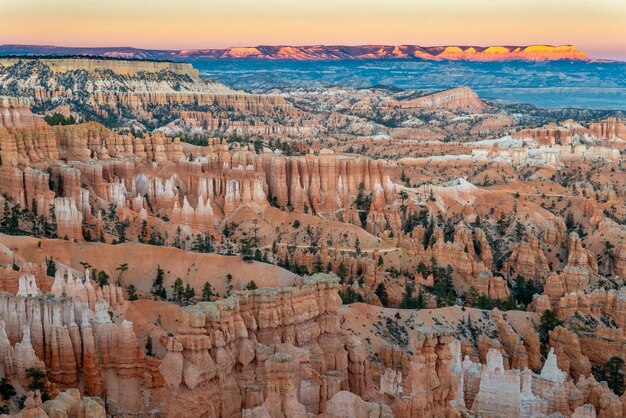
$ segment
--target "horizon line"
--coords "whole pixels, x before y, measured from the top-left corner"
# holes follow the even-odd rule
[[[86,46],[63,44],[12,43],[2,43],[0,47],[29,47],[52,48],[83,49],[130,49],[142,51],[170,51],[174,52],[191,51],[226,50],[236,48],[288,47],[393,47],[408,46],[424,48],[454,47],[465,48],[479,48],[500,47],[510,48],[513,47],[525,48],[533,46],[560,47],[573,47],[574,49],[587,55],[590,60],[604,60],[611,61],[626,62],[626,51],[621,51],[609,58],[604,55],[597,55],[592,52],[587,52],[594,50],[580,49],[576,44],[570,43],[555,44],[543,43],[515,44],[511,43],[491,44],[486,45],[453,43],[447,44],[436,44],[426,45],[414,43],[357,43],[353,44],[329,43],[281,44],[267,44],[245,45],[221,47],[194,47],[182,48],[178,47],[174,48],[162,47],[144,47],[128,45]]]

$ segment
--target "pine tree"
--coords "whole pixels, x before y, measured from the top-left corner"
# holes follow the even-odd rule
[[[212,291],[212,287],[210,283],[209,282],[205,282],[202,291],[202,300],[205,301],[210,301],[213,294]]]
[[[192,288],[188,282],[187,284],[184,291],[183,297],[186,303],[188,304],[192,298],[193,299],[195,296],[195,290],[193,287]]]
[[[382,305],[385,307],[388,305],[388,294],[385,287],[384,283],[380,282],[375,290],[375,293],[379,299]]]
[[[181,278],[177,278],[174,283],[172,287],[172,296],[173,300],[178,302],[180,304],[183,300],[185,295],[185,291],[182,280]]]
[[[138,239],[138,240],[140,243],[144,243],[147,237],[148,237],[147,222],[144,218],[141,223],[140,233]]]
[[[621,371],[625,363],[621,357],[613,356],[598,370],[594,370],[594,375],[598,381],[606,381],[608,386],[616,395],[621,396],[624,392],[624,377]]]
[[[145,345],[146,355],[149,356],[153,357],[154,355],[153,348],[153,344],[152,339],[148,334]]]
[[[566,227],[568,232],[570,232],[574,230],[575,226],[575,222],[573,213],[570,211],[568,211],[566,215],[565,222]]]
[[[94,278],[96,278],[99,285],[101,287],[105,286],[109,284],[109,276],[106,272],[102,271],[98,271],[97,275],[98,276],[94,275]]]
[[[175,237],[173,242],[173,246],[177,248],[182,249],[182,245],[183,245],[182,241],[182,237],[181,235],[182,231],[180,225],[178,228],[177,226]]]
[[[409,283],[405,284],[405,289],[399,307],[403,309],[421,309],[425,307],[425,301],[422,292],[419,293],[417,297],[412,296],[415,290],[413,285]]]
[[[464,297],[466,307],[467,306],[472,307],[476,307],[478,304],[478,300],[480,296],[477,290],[474,286],[470,286],[470,287]]]
[[[227,296],[230,295],[233,289],[233,287],[232,282],[233,278],[232,274],[228,273],[226,276],[227,288]]]
[[[46,256],[46,272],[47,276],[54,277],[56,273],[57,270],[55,261],[51,258],[49,260]]]
[[[345,265],[341,262],[338,267],[337,271],[337,275],[340,279],[340,282],[343,283],[346,277],[346,270]]]
[[[52,238],[56,237],[56,215],[55,206],[56,205],[52,204],[49,209],[49,214],[50,222],[46,221],[44,221],[44,236]]]
[[[244,261],[251,261],[252,259],[252,247],[251,242],[249,238],[242,238],[240,241],[239,251]]]
[[[156,276],[153,282],[152,287],[151,293],[154,295],[159,297],[163,299],[167,298],[166,290],[163,285],[164,279],[164,270],[158,264],[157,269]]]
[[[139,299],[136,288],[133,284],[129,284],[126,288],[127,292],[127,300],[131,301],[135,301]]]
[[[19,213],[17,205],[9,206],[8,200],[5,200],[3,212],[3,218],[1,223],[2,229],[5,233],[9,234],[13,234],[17,233],[19,225]]]

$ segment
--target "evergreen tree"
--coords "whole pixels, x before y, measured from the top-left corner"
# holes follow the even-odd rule
[[[56,264],[52,258],[48,259],[46,256],[46,272],[47,276],[54,277],[57,271]]]
[[[363,302],[363,296],[355,291],[352,287],[348,286],[345,290],[341,291],[339,291],[339,295],[341,299],[343,304],[350,304],[358,302]]]
[[[139,299],[136,288],[133,284],[129,284],[126,288],[127,292],[127,300],[132,301],[138,300]]]
[[[8,234],[12,235],[18,233],[19,223],[19,211],[17,205],[9,206],[8,200],[5,198],[3,213],[3,218],[1,223],[2,231]]]
[[[45,387],[45,381],[47,378],[46,372],[37,367],[30,367],[26,369],[26,375],[31,381],[29,385],[29,389],[34,391],[37,390],[43,390]]]
[[[163,285],[164,281],[164,270],[158,264],[156,275],[152,285],[151,293],[154,295],[159,297],[163,299],[167,298],[166,290]]]
[[[191,250],[195,252],[204,253],[208,253],[213,252],[213,245],[211,237],[205,234],[197,234],[192,244]]]
[[[6,401],[7,401],[12,397],[16,395],[16,393],[15,389],[8,381],[6,377],[4,377],[0,379],[0,396]]]
[[[388,294],[385,286],[383,282],[379,283],[375,290],[375,294],[379,299],[382,305],[385,307],[388,305]]]
[[[576,225],[575,222],[573,213],[570,211],[568,211],[566,215],[565,222],[565,223],[568,233],[573,231]]]
[[[360,183],[359,185],[357,197],[355,198],[354,205],[358,212],[358,215],[361,222],[361,226],[364,228],[366,227],[366,223],[370,208],[371,204],[372,197],[371,193],[367,195],[365,193],[365,188],[363,183]]]
[[[526,236],[526,229],[524,225],[518,221],[515,226],[515,235],[517,240],[520,241]]]
[[[407,282],[399,307],[402,309],[423,309],[425,306],[425,301],[421,291],[416,298],[413,296],[415,289],[413,285]]]
[[[102,271],[99,271],[94,277],[96,280],[99,286],[101,287],[105,286],[109,284],[109,276],[106,272]]]
[[[356,254],[359,255],[361,254],[360,241],[358,237],[356,237],[354,245],[355,251]]]
[[[179,249],[182,249],[183,245],[182,238],[181,233],[182,235],[182,231],[180,226],[178,226],[176,230],[176,232],[173,243],[173,246]]]
[[[343,283],[345,279],[347,274],[345,266],[342,261],[339,265],[337,271],[337,275],[340,279],[340,282]]]
[[[227,295],[230,295],[233,289],[233,287],[232,282],[233,278],[232,274],[228,273],[226,276],[227,288]]]
[[[252,247],[251,242],[249,238],[242,238],[240,241],[239,251],[244,261],[251,261],[252,259]]]
[[[177,278],[174,283],[172,287],[172,296],[173,300],[181,304],[184,299],[185,293],[185,289],[181,278]]]
[[[122,243],[126,242],[126,231],[130,224],[128,220],[125,220],[120,222],[116,222],[115,226],[118,237],[117,241],[114,243]]]
[[[183,297],[186,303],[188,304],[192,298],[193,299],[195,296],[195,290],[193,287],[192,288],[188,282],[187,284],[184,291]]]
[[[141,223],[141,225],[138,241],[143,244],[148,237],[147,222],[144,218]]]
[[[594,375],[598,381],[606,381],[608,386],[616,395],[621,396],[624,392],[624,376],[621,370],[624,366],[625,362],[621,357],[613,356],[599,369],[594,370]]]
[[[471,286],[468,290],[464,297],[465,305],[471,307],[477,307],[479,298],[480,296],[477,290],[474,286]]]
[[[202,300],[205,301],[210,301],[213,294],[212,291],[212,287],[210,283],[209,282],[205,282],[202,291]]]
[[[532,280],[525,280],[525,278],[521,276],[518,276],[513,285],[511,293],[516,302],[526,306],[531,303],[533,299],[533,295],[537,293],[541,293],[541,289],[538,288]]]
[[[129,268],[127,263],[122,263],[124,264],[120,264],[116,269],[118,271],[119,271],[117,282],[116,284],[119,286],[122,286],[122,277],[123,273],[127,271],[128,269]]]
[[[148,334],[145,345],[146,355],[149,356],[153,357],[154,355],[153,348],[153,344],[152,339]]]

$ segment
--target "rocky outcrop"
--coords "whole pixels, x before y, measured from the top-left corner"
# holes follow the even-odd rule
[[[358,340],[340,332],[336,312],[340,303],[334,282],[323,279],[310,279],[300,288],[266,289],[240,293],[222,301],[209,303],[205,302],[183,309],[183,322],[177,334],[164,342],[168,351],[160,366],[166,385],[176,390],[168,392],[168,404],[172,414],[185,404],[185,410],[194,415],[217,411],[226,416],[242,409],[247,409],[246,416],[262,416],[266,413],[296,416],[322,412],[328,401],[340,390],[347,390],[358,395],[366,394],[372,385],[365,350]],[[199,392],[204,393],[205,403],[191,402]],[[237,377],[242,372],[252,380],[245,382]]]
[[[621,120],[617,118],[608,118],[596,123],[591,123],[589,129],[589,133],[596,138],[610,140],[619,139],[626,140],[626,124]]]
[[[53,131],[42,118],[33,114],[30,109],[30,100],[23,98],[0,96],[0,164],[8,166],[15,163],[36,163],[48,159],[58,159],[57,143]]]
[[[30,109],[30,100],[26,98],[20,97],[0,96],[0,128],[6,129],[9,133],[24,129],[35,129],[47,126],[42,118],[33,114]]]
[[[89,270],[85,270],[84,279],[70,270],[64,271],[57,269],[54,280],[49,294],[59,297],[79,298],[81,302],[88,305],[91,310],[95,310],[98,301],[105,301],[111,309],[117,309],[122,307],[125,303],[124,292],[121,287],[110,284],[105,285],[101,287],[89,278]]]
[[[390,418],[395,416],[389,406],[365,401],[353,393],[346,391],[340,391],[331,398],[326,405],[326,408],[323,414],[319,415],[319,418],[343,418],[360,417],[383,418]]]
[[[131,60],[104,60],[92,58],[0,58],[1,87],[13,86],[16,81],[17,88],[8,89],[31,99],[35,104],[50,106],[69,105],[72,110],[88,108],[103,118],[132,116],[143,121],[149,121],[159,117],[158,108],[175,107],[183,110],[213,108],[217,119],[221,116],[228,121],[233,111],[259,115],[286,115],[298,113],[280,96],[254,95],[232,90],[222,84],[201,78],[197,69],[186,63]],[[268,135],[276,133],[267,125]],[[10,115],[2,117],[10,124]]]
[[[507,272],[515,272],[517,276],[521,276],[527,279],[540,279],[546,276],[550,270],[548,261],[539,242],[538,238],[534,235],[530,235],[527,242],[523,242],[516,244],[512,247],[510,257],[505,261],[503,270]]]
[[[57,235],[60,237],[76,241],[80,241],[83,239],[82,228],[83,215],[77,208],[74,199],[70,197],[61,197],[55,199],[55,217],[57,224]]]
[[[613,261],[613,267],[615,274],[623,278],[626,278],[626,243],[622,243],[615,248],[612,253]]]
[[[98,398],[82,397],[80,393],[77,389],[69,389],[60,393],[53,399],[43,403],[42,408],[50,418],[63,416],[72,417],[87,417],[102,418],[106,417],[105,408],[101,405],[102,401]]]
[[[36,367],[46,371],[51,382],[62,388],[77,387],[79,379],[84,382],[85,392],[90,395],[102,395],[105,387],[109,387],[108,396],[122,407],[126,407],[128,400],[123,396],[119,398],[110,388],[115,385],[124,385],[124,381],[143,380],[148,376],[152,386],[157,387],[162,386],[162,378],[157,369],[158,360],[146,357],[137,343],[131,323],[127,321],[117,324],[111,321],[108,311],[108,303],[102,299],[96,303],[94,312],[78,298],[46,298],[13,296],[5,293],[0,295],[0,320],[6,323],[6,339],[0,334],[0,349],[8,352],[13,360],[12,374],[26,388],[29,382],[25,371],[30,367]],[[12,369],[5,364],[5,372]]]
[[[404,109],[444,109],[454,111],[460,111],[470,113],[478,113],[487,109],[487,105],[479,99],[477,95],[470,89],[466,87],[459,87],[412,99],[400,102],[399,106]]]
[[[16,414],[7,415],[8,417],[21,418],[46,418],[69,417],[75,418],[82,417],[86,417],[103,418],[107,416],[101,400],[97,398],[83,397],[81,400],[81,395],[78,389],[72,388],[60,393],[53,399],[42,403],[40,390],[33,391],[29,391],[24,402],[24,408]]]
[[[487,364],[483,366],[480,376],[480,386],[472,404],[471,409],[482,414],[494,416],[510,416],[514,417],[527,416],[539,416],[547,411],[547,402],[532,394],[530,370],[521,374],[519,370],[505,370],[502,361],[502,353],[492,348],[487,355]]]
[[[583,60],[589,59],[584,52],[577,50],[575,46],[567,45],[556,46],[534,45],[524,47],[489,46],[485,48],[477,47],[464,47],[452,46],[442,47],[442,52],[437,55],[437,58],[452,60],[485,61],[526,60],[531,61],[545,61],[566,59]]]
[[[504,368],[502,354],[496,349],[490,349],[487,358],[487,363],[483,365],[474,363],[466,357],[464,361],[457,365],[462,375],[462,386],[466,408],[477,414],[488,416],[535,417],[557,414],[561,416],[584,416],[583,412],[596,416],[617,417],[621,416],[621,404],[617,396],[613,394],[604,386],[598,383],[591,377],[581,377],[575,385],[567,379],[567,374],[561,370],[557,364],[557,355],[551,350],[540,373],[536,374],[529,370],[509,369]]]
[[[575,376],[586,375],[591,373],[591,364],[587,356],[582,353],[580,342],[576,335],[571,331],[564,327],[558,327],[549,333],[550,339],[550,344],[554,349],[556,355],[559,361],[560,367],[562,370]]]
[[[453,356],[451,345],[453,341],[452,336],[446,335],[421,335],[417,340],[414,348],[415,352],[410,359],[403,392],[391,405],[397,417],[415,417],[441,415],[448,416],[452,414],[451,403],[457,396],[458,385],[452,370]]]
[[[572,143],[572,138],[573,132],[569,129],[552,124],[539,128],[531,128],[522,130],[513,134],[512,137],[518,139],[529,139],[537,142],[540,147],[551,147],[557,144],[568,144]]]
[[[573,232],[569,235],[568,250],[568,254],[567,265],[571,267],[576,267],[589,270],[588,271],[597,272],[598,268],[595,256],[592,252],[584,248],[582,242],[577,233]]]

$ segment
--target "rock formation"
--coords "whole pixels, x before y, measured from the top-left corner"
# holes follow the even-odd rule
[[[460,111],[470,113],[477,113],[486,110],[487,106],[478,97],[472,90],[466,87],[460,87],[401,102],[400,106],[405,109],[427,108],[434,109],[446,109],[454,111]]]

